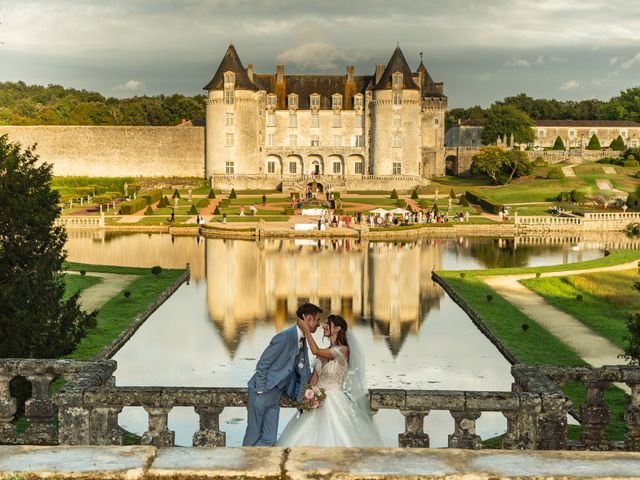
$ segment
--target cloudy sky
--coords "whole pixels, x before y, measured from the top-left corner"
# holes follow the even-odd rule
[[[535,97],[566,99],[609,98],[640,82],[640,7],[635,0],[542,0],[269,0],[0,0],[0,80],[42,84],[57,83],[65,86],[98,91],[107,96],[123,97],[144,94],[172,93],[197,94],[211,78],[230,41],[234,43],[244,64],[253,63],[258,72],[274,72],[276,63],[285,63],[287,73],[343,73],[347,64],[355,64],[357,74],[372,74],[376,63],[386,63],[398,41],[412,68],[417,67],[421,50],[427,67],[435,81],[443,81],[450,107],[490,104],[493,100],[523,92]]]

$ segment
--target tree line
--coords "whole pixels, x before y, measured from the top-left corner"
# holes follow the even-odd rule
[[[203,119],[205,114],[204,96],[200,95],[190,97],[179,94],[135,97],[122,99],[104,97],[100,93],[63,87],[59,85],[30,85],[20,82],[0,82],[0,125],[128,125],[151,126],[168,126],[180,124],[183,119],[191,120],[195,118]]]

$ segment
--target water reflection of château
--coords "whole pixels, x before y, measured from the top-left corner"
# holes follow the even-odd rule
[[[417,333],[421,323],[430,309],[438,307],[443,292],[430,278],[430,270],[440,268],[443,246],[435,243],[430,246],[414,243],[399,243],[361,242],[350,239],[314,241],[270,240],[258,243],[231,240],[208,242],[206,252],[207,280],[207,300],[210,317],[217,326],[229,351],[233,355],[242,336],[253,333],[253,327],[262,322],[273,323],[276,331],[293,322],[297,306],[304,301],[316,303],[325,311],[342,315],[351,324],[369,324],[373,330],[374,336],[385,339],[393,355],[397,355],[408,335]]]

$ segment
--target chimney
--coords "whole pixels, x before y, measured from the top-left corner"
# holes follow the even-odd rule
[[[354,82],[354,66],[348,66],[346,67],[347,75],[347,84],[353,84]]]
[[[276,64],[276,83],[283,83],[284,81],[284,65],[280,64]]]
[[[375,80],[376,84],[379,82],[385,69],[385,65],[383,64],[378,64],[376,65],[375,76]]]
[[[253,84],[254,80],[254,69],[252,64],[248,64],[246,68],[247,74],[249,78],[249,79]]]

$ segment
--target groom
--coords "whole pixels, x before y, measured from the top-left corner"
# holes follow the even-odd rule
[[[280,407],[279,400],[283,393],[295,401],[299,400],[302,387],[309,382],[311,374],[306,343],[304,335],[298,326],[295,325],[275,335],[257,363],[255,375],[248,381],[248,423],[242,446],[274,446],[276,442]],[[318,306],[310,303],[303,303],[296,312],[297,317],[306,323],[312,333],[317,329],[322,311]]]

